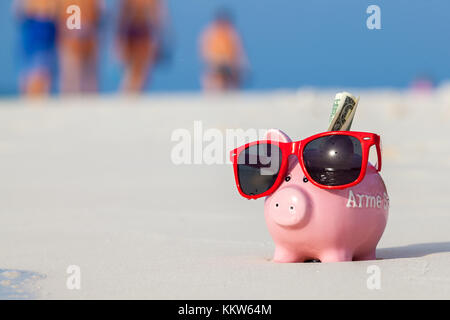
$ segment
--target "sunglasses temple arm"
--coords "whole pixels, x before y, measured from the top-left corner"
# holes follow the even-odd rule
[[[381,140],[379,136],[377,136],[377,141],[376,145],[377,155],[377,171],[381,171],[382,165],[382,158],[381,149],[380,144],[381,146]]]

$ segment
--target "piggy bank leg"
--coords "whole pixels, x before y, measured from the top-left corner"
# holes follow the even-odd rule
[[[376,250],[374,249],[366,253],[359,255],[355,256],[355,259],[353,260],[359,261],[372,260],[376,260]]]
[[[276,246],[274,256],[272,261],[275,262],[281,263],[298,262],[302,262],[304,261],[304,257],[302,257],[282,247],[278,246]]]
[[[335,250],[330,250],[326,251],[321,254],[320,254],[319,258],[322,263],[333,262],[335,262],[352,261],[353,257],[353,253],[352,252],[348,250],[338,249],[333,249]]]

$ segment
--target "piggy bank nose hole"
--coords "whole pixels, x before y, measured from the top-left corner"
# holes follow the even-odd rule
[[[294,206],[290,206],[290,210],[294,210]]]
[[[274,205],[277,207],[279,207],[279,204],[277,203]]]

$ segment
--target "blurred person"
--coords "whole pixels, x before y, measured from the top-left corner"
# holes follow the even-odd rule
[[[165,7],[162,0],[121,0],[118,36],[118,49],[119,57],[125,68],[125,74],[122,83],[122,90],[133,93],[140,92],[145,88],[150,74],[158,58],[160,47],[160,39],[165,17]]]
[[[241,40],[238,33],[233,24],[230,13],[224,9],[220,9],[217,13],[213,22],[209,25],[201,36],[200,43],[200,48],[202,57],[206,66],[205,73],[203,77],[203,87],[207,90],[218,90],[220,91],[240,88],[242,72],[246,64],[246,59]]]
[[[434,82],[432,78],[432,77],[427,74],[418,74],[413,80],[411,84],[411,89],[416,92],[421,92],[423,93],[432,91],[434,87]]]
[[[104,0],[59,0],[59,39],[58,43],[59,47],[60,67],[61,74],[60,79],[60,88],[63,93],[71,93],[94,92],[98,91],[98,37],[100,22],[104,5]],[[71,5],[76,5],[80,8],[81,14],[81,29],[69,29],[66,24],[67,20],[70,15],[66,9]]]
[[[29,96],[36,96],[49,94],[51,90],[54,74],[54,69],[56,62],[56,44],[57,30],[56,26],[57,0],[14,0],[13,7],[20,24],[21,44],[23,51],[23,68],[19,82],[20,89],[23,94]]]

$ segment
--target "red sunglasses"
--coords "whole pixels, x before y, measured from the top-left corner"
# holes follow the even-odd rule
[[[376,169],[380,172],[382,161],[381,157],[380,136],[374,133],[347,131],[333,131],[317,134],[303,140],[294,142],[283,142],[271,140],[263,140],[251,142],[231,151],[230,156],[234,169],[235,180],[239,192],[244,198],[253,199],[267,196],[273,193],[281,184],[289,166],[288,156],[294,155],[298,158],[301,167],[307,179],[316,186],[325,189],[341,189],[353,186],[361,182],[365,175],[368,162],[370,148],[375,144],[378,158]]]

